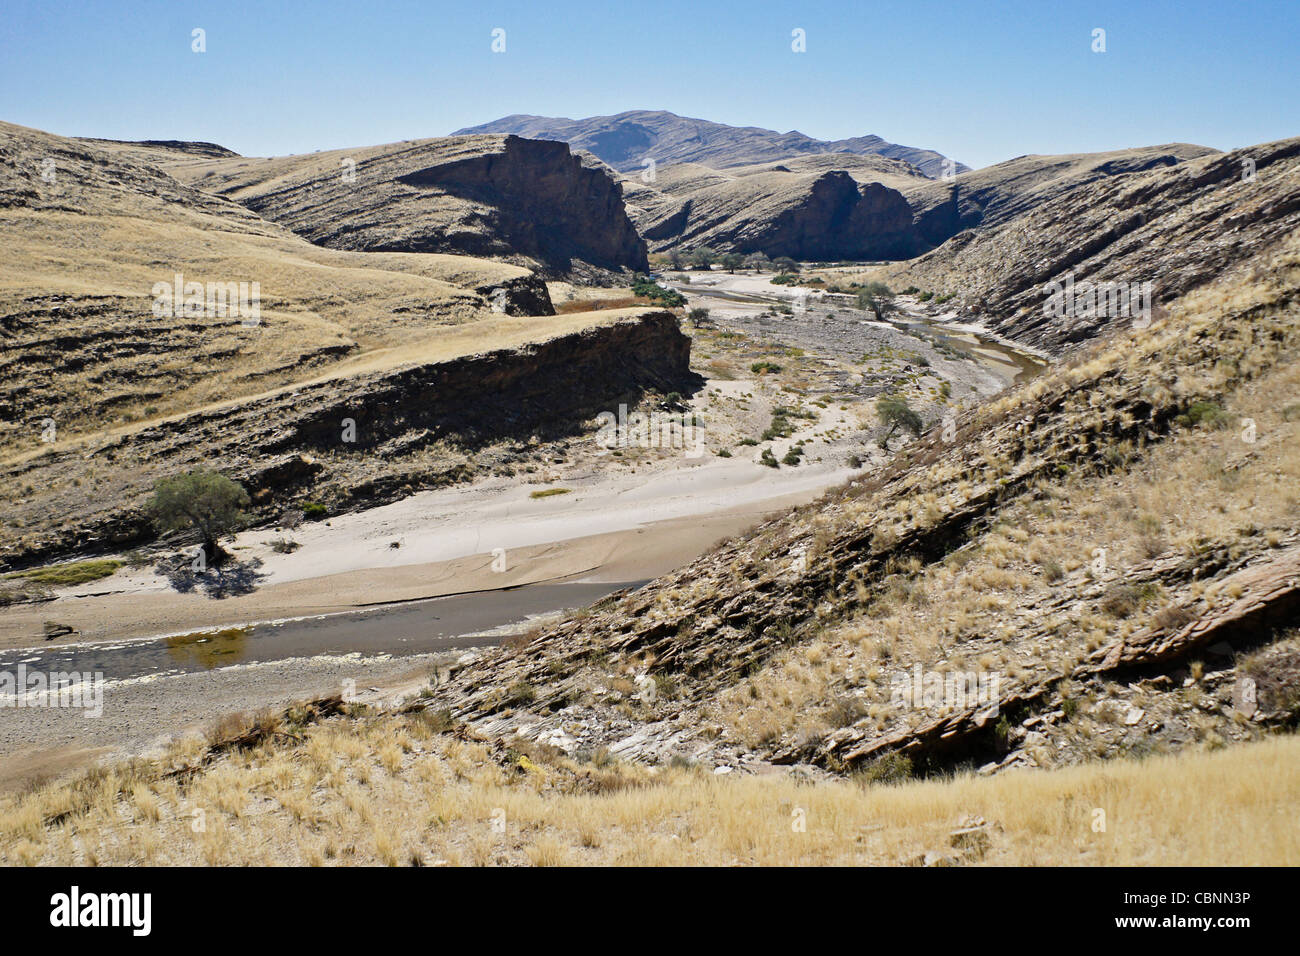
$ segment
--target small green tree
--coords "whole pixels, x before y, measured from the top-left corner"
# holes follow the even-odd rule
[[[781,273],[798,274],[800,270],[799,263],[791,257],[785,256],[775,258],[772,262],[773,268]]]
[[[680,250],[674,249],[668,252],[667,257],[667,261],[670,267],[675,270],[682,270],[684,265],[684,260]]]
[[[709,270],[716,259],[716,252],[707,246],[702,246],[692,251],[689,256],[689,261],[691,265],[697,269],[704,270]]]
[[[249,504],[249,495],[239,483],[213,471],[199,469],[187,473],[158,481],[147,508],[156,526],[163,532],[194,528],[202,537],[205,560],[215,565],[228,556],[219,546],[219,538],[234,531],[244,518],[242,509]]]
[[[702,307],[694,307],[689,310],[688,317],[694,323],[700,323],[708,320],[710,313],[708,308]]]
[[[722,256],[721,261],[723,267],[727,269],[729,273],[734,273],[739,268],[741,268],[744,262],[744,257],[737,253],[732,252]]]
[[[771,269],[772,265],[771,261],[765,253],[760,251],[751,254],[745,258],[744,263],[745,267],[758,271],[765,271]]]
[[[878,320],[883,321],[887,315],[896,310],[896,306],[893,294],[886,284],[877,281],[868,283],[857,291],[857,304],[860,309],[872,311]]]
[[[880,448],[886,448],[889,440],[897,429],[901,427],[912,432],[914,436],[919,437],[924,427],[922,417],[909,406],[904,398],[897,396],[882,396],[877,400],[876,409],[882,423],[889,426],[888,430],[880,440]]]

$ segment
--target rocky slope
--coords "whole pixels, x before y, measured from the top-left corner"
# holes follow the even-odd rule
[[[197,466],[222,468],[247,482],[261,514],[273,514],[310,493],[342,508],[465,477],[479,468],[509,467],[506,449],[581,430],[591,408],[607,409],[650,389],[687,390],[689,346],[671,313],[643,308],[555,316],[544,281],[530,270],[496,261],[433,253],[344,251],[319,247],[238,203],[182,183],[168,173],[216,162],[248,163],[207,144],[117,144],[81,141],[0,124],[0,328],[0,480],[9,493],[0,524],[0,560],[20,564],[149,538],[139,507],[155,479]],[[563,168],[577,162],[563,146],[542,144]],[[618,190],[602,172],[596,190],[613,202]],[[471,166],[500,155],[489,149],[467,151]],[[356,441],[343,441],[345,417],[354,423]]]
[[[316,379],[245,400],[227,403],[82,440],[54,444],[41,454],[0,462],[0,481],[16,491],[0,533],[0,561],[17,568],[69,555],[132,547],[154,539],[143,505],[156,480],[197,467],[213,468],[243,483],[253,498],[252,512],[260,521],[282,516],[312,499],[337,511],[385,503],[419,490],[462,481],[480,471],[506,469],[554,443],[561,455],[565,440],[592,432],[596,415],[652,390],[661,394],[692,389],[696,379],[689,369],[690,342],[679,330],[677,316],[665,311],[628,309],[552,319],[553,330],[535,320],[506,320],[515,330],[511,346],[407,363],[391,369]],[[87,462],[99,464],[88,478]]]
[[[1292,139],[1179,161],[1172,154],[1159,151],[1140,160],[1137,170],[1062,184],[1047,182],[1035,188],[1027,198],[1000,197],[978,229],[962,232],[931,253],[890,273],[890,284],[954,296],[954,305],[992,319],[993,328],[1022,342],[1057,351],[1133,320],[1132,309],[1122,313],[1106,294],[1094,309],[1085,293],[1103,283],[1116,283],[1119,291],[1149,290],[1154,309],[1235,267],[1249,265],[1259,253],[1300,227],[1300,139]],[[1069,314],[1054,314],[1050,307],[1048,283],[1057,282],[1063,291],[1067,278],[1074,282]]]
[[[604,269],[646,269],[645,248],[625,212],[619,186],[602,164],[571,153],[564,144],[487,135],[419,140],[373,147],[266,159],[226,157],[204,162],[174,159],[169,171],[192,186],[236,201],[321,246],[356,251],[448,253],[509,258],[560,275],[589,265]]]
[[[457,669],[423,704],[464,722],[461,734],[510,746],[553,748],[583,758],[693,761],[729,768],[798,763],[880,779],[949,766],[1049,766],[1126,754],[1220,746],[1295,725],[1300,712],[1300,668],[1295,627],[1300,600],[1300,528],[1296,524],[1300,384],[1300,237],[1293,235],[1245,275],[1229,276],[1178,301],[1152,328],[1126,334],[941,428],[939,423],[883,470],[735,540],[691,565]],[[995,678],[979,692],[951,699],[953,673]],[[898,694],[915,674],[940,681],[936,698]]]
[[[945,157],[935,151],[892,144],[874,135],[831,141],[818,140],[796,131],[784,133],[753,127],[739,127],[681,116],[665,111],[636,110],[613,115],[574,120],[566,118],[514,115],[458,131],[455,135],[506,133],[535,139],[560,140],[574,148],[588,151],[619,171],[641,170],[647,158],[660,165],[691,163],[717,168],[745,165],[825,153],[876,155],[909,163],[935,178],[944,172]],[[969,168],[957,162],[952,167],[957,173]]]
[[[902,187],[914,214],[918,244],[926,248],[939,245],[961,231],[981,226],[995,226],[1017,217],[1070,190],[1111,176],[1169,167],[1218,152],[1212,149],[1188,144],[1173,144],[1097,153],[1024,156],[956,176],[951,181],[915,183]]]

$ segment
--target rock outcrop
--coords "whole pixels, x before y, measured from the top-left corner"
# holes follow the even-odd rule
[[[254,514],[276,515],[292,502],[310,497],[343,509],[382,504],[418,490],[462,481],[474,475],[480,453],[491,459],[501,442],[562,439],[584,434],[595,416],[650,391],[689,391],[698,384],[689,368],[690,340],[680,331],[677,316],[662,310],[627,309],[598,313],[586,327],[533,337],[519,345],[369,373],[326,379],[79,442],[56,444],[41,455],[0,463],[0,483],[29,491],[11,506],[26,528],[22,535],[0,531],[0,563],[21,567],[69,555],[133,546],[155,537],[142,508],[155,480],[196,467],[214,468],[241,481],[252,495]],[[117,469],[111,491],[88,497],[78,485],[87,461],[130,462],[130,469]],[[460,449],[460,455],[429,465],[419,453],[439,441]]]
[[[644,235],[658,249],[709,246],[741,253],[762,252],[772,257],[787,256],[804,261],[843,258],[899,258],[912,253],[911,212],[903,196],[895,189],[873,182],[860,185],[850,174],[840,169],[817,173],[767,172],[744,176],[709,185],[660,204],[656,214],[644,221]]]
[[[321,246],[358,251],[445,253],[512,258],[558,275],[586,265],[604,269],[646,269],[646,249],[625,211],[619,185],[601,163],[573,154],[564,144],[503,136],[469,136],[419,140],[354,150],[342,150],[269,159],[228,158],[176,165],[174,174],[202,190],[231,198]]]

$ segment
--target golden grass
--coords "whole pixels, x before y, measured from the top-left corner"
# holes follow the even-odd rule
[[[579,764],[564,758],[516,757],[502,765],[481,745],[434,734],[416,717],[383,716],[326,723],[307,730],[300,744],[271,745],[225,758],[182,783],[129,769],[0,800],[0,858],[9,863],[86,865],[254,864],[653,865],[790,865],[899,864],[928,851],[948,851],[950,832],[974,816],[987,820],[991,842],[984,856],[963,862],[1003,865],[1300,865],[1300,833],[1292,820],[1300,789],[1300,740],[1291,735],[1223,750],[982,778],[973,776],[891,785],[838,781],[810,783],[789,777],[719,776],[695,769]],[[73,810],[54,826],[41,821]]]
[[[1236,394],[1226,408],[1232,427],[1189,429],[1149,449],[1130,468],[1103,475],[1069,475],[1040,483],[1033,493],[1014,500],[997,514],[993,528],[951,559],[926,566],[902,567],[864,598],[861,613],[774,657],[762,671],[721,694],[716,716],[743,742],[754,747],[785,732],[812,735],[836,729],[836,702],[844,693],[860,693],[864,709],[879,707],[881,728],[890,706],[888,673],[936,658],[983,660],[982,670],[1014,675],[1025,660],[1025,650],[1014,638],[1046,624],[1050,633],[1034,649],[1032,664],[1065,670],[1102,644],[1149,624],[1166,606],[1157,594],[1121,619],[1101,601],[1089,601],[1078,592],[1094,582],[1090,570],[1102,556],[1107,570],[1098,580],[1123,581],[1127,569],[1164,553],[1194,558],[1207,542],[1229,542],[1242,547],[1275,548],[1300,515],[1300,427],[1283,410],[1300,397],[1300,366],[1285,363]],[[1048,617],[1042,609],[1063,596],[1073,599],[1067,614]],[[1255,422],[1255,442],[1242,441],[1246,420]],[[926,501],[913,497],[910,507],[923,514]]]

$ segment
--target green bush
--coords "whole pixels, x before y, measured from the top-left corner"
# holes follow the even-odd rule
[[[1193,427],[1204,424],[1214,428],[1226,428],[1230,423],[1230,416],[1222,407],[1214,403],[1206,401],[1196,401],[1176,420],[1185,427]]]
[[[85,583],[110,576],[126,563],[116,559],[97,559],[70,563],[26,571],[10,573],[4,577],[9,578],[21,577],[34,583],[56,586],[65,586]]]
[[[200,469],[159,481],[155,485],[153,496],[146,507],[156,526],[163,532],[194,528],[202,537],[204,553],[210,561],[217,562],[226,556],[217,543],[219,538],[233,532],[245,519],[242,509],[249,504],[249,496],[240,484],[216,472]]]

